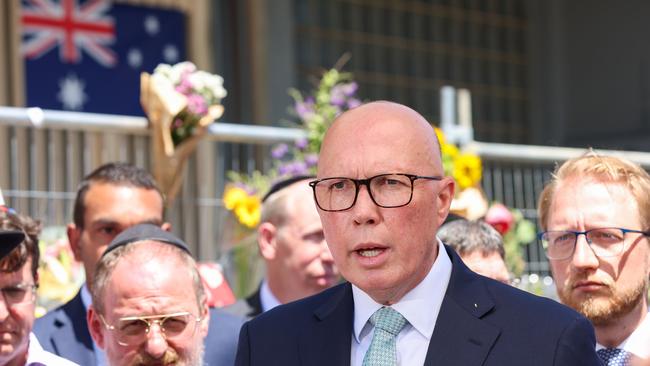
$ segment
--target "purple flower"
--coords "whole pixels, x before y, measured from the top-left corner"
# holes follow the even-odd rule
[[[190,113],[202,116],[206,114],[208,110],[207,105],[203,97],[197,94],[192,94],[187,97],[187,108]]]
[[[308,97],[303,101],[297,101],[294,107],[295,110],[297,114],[300,119],[305,120],[312,114],[314,113],[314,100],[312,97]]]
[[[180,93],[187,96],[190,95],[191,92],[193,88],[192,84],[189,79],[190,72],[186,71],[181,74],[180,81],[180,83],[176,86],[175,90]]]
[[[339,84],[334,86],[331,90],[330,97],[330,103],[336,106],[342,107],[346,104],[346,100],[351,97],[355,94],[358,88],[358,84],[354,82],[349,83]]]
[[[183,126],[183,120],[176,118],[172,124],[172,129],[177,129]]]
[[[296,176],[299,175],[305,175],[308,173],[308,169],[305,163],[303,162],[294,162],[292,165],[292,175]]]
[[[305,149],[308,145],[308,140],[305,138],[299,138],[295,143],[295,147],[301,151],[304,151]]]
[[[332,105],[339,106],[339,107],[344,105],[346,101],[346,96],[343,89],[343,85],[335,85],[331,90],[330,98],[330,102]]]
[[[361,101],[355,98],[352,98],[347,101],[347,105],[348,109],[350,109],[358,107],[360,104],[361,106]]]
[[[351,97],[355,94],[358,89],[358,84],[355,82],[352,82],[341,85],[342,92],[344,93],[346,97]]]
[[[305,157],[305,163],[308,168],[310,168],[316,166],[318,162],[318,154],[307,154]]]
[[[271,156],[275,159],[281,159],[289,150],[289,148],[287,144],[280,144],[276,146],[271,150]]]
[[[288,164],[283,164],[279,165],[278,170],[278,174],[281,176],[288,175],[291,170],[291,165],[290,163]]]

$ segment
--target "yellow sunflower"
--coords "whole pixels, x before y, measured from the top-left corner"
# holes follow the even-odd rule
[[[228,210],[232,210],[236,208],[242,202],[248,197],[248,194],[243,188],[231,185],[232,186],[227,187],[224,193],[223,201],[225,206]]]
[[[453,176],[458,184],[460,190],[467,188],[476,186],[481,180],[482,171],[481,160],[477,155],[471,154],[461,154],[454,159],[454,163]]]
[[[261,201],[259,197],[252,195],[253,196],[248,196],[244,199],[235,207],[234,211],[240,223],[241,223],[249,228],[255,228],[258,224],[260,220],[261,214]]]

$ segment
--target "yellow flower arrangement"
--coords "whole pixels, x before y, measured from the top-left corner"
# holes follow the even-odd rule
[[[249,194],[244,188],[234,185],[229,185],[225,190],[223,199],[225,208],[234,213],[240,223],[251,229],[256,227],[259,222],[261,214],[261,201],[258,195],[254,194]]]
[[[473,154],[459,154],[454,160],[453,176],[458,184],[460,190],[476,186],[480,183],[482,175],[482,167],[480,158]]]
[[[436,134],[440,143],[443,166],[445,174],[454,177],[458,185],[458,190],[462,191],[468,188],[477,187],[481,181],[482,173],[482,166],[480,157],[474,154],[460,151],[456,145],[448,143],[443,132],[440,128],[434,127]]]

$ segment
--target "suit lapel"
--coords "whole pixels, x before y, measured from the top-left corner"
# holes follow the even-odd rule
[[[328,366],[334,365],[350,366],[351,345],[354,307],[351,287],[349,283],[341,284],[333,297],[315,310],[313,320],[307,327],[303,327],[299,337],[299,355],[301,365]]]
[[[64,311],[57,317],[56,322],[59,328],[52,333],[52,342],[58,354],[64,357],[68,357],[72,355],[84,365],[94,366],[97,363],[94,355],[93,342],[87,326],[86,315],[86,311],[81,298],[80,291],[62,310]]]
[[[481,320],[484,315],[493,310],[495,306],[480,277],[469,270],[455,253],[445,246],[452,261],[452,272],[448,286],[428,349],[425,365],[462,365],[467,366],[482,365],[490,350],[500,333],[498,328]]]

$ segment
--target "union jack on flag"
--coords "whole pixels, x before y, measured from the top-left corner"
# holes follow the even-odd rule
[[[143,115],[139,102],[140,73],[144,71],[151,72],[160,63],[175,63],[185,60],[185,16],[182,12],[154,7],[137,6],[108,0],[21,0],[22,43],[21,49],[25,66],[25,85],[27,106],[101,113],[136,115]]]
[[[79,63],[82,56],[81,50],[86,52],[99,63],[107,67],[114,66],[118,59],[110,47],[115,41],[115,31],[113,18],[105,14],[110,7],[110,2],[105,0],[93,0],[80,5],[74,0],[61,0],[60,4],[47,0],[30,0],[22,10],[21,18],[24,36],[28,39],[22,44],[22,52],[27,59],[37,58],[58,45],[61,61],[68,63]]]

